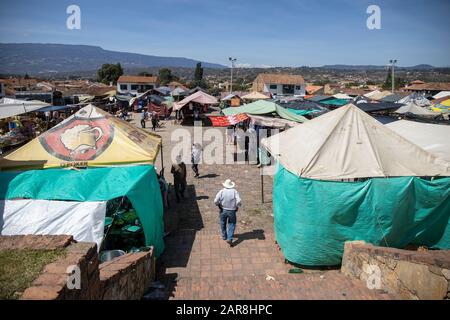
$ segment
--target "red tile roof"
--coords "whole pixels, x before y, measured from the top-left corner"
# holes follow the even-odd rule
[[[156,83],[158,78],[155,76],[148,77],[144,76],[120,76],[117,82],[124,83],[143,83],[141,84],[150,83]]]

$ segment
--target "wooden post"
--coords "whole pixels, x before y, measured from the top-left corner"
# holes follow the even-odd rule
[[[264,205],[264,173],[263,166],[264,166],[262,162],[261,163],[260,171],[261,181],[261,200]]]
[[[163,144],[161,143],[160,153],[161,157],[161,170],[163,170],[162,173],[163,171],[163,176],[164,174],[164,164],[163,159],[164,161],[163,152]]]

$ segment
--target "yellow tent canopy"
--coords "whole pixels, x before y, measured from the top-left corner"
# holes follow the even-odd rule
[[[440,104],[444,106],[450,107],[450,99],[449,99],[442,101]]]
[[[0,161],[1,170],[16,169],[26,169],[68,167],[98,167],[137,164],[153,164],[161,146],[161,137],[136,127],[125,121],[119,119],[92,105],[87,105],[72,116],[7,156]]]
[[[270,98],[263,94],[255,91],[246,95],[242,96],[242,99],[247,100],[263,100],[270,99]]]

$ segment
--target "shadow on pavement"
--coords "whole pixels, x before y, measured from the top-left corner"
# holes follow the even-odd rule
[[[247,240],[257,239],[258,240],[265,240],[264,230],[260,229],[259,229],[248,232],[247,232],[239,234],[235,234],[235,237],[238,239],[234,242],[233,243],[233,247],[237,246],[238,245],[244,241]]]
[[[204,227],[202,217],[197,202],[198,199],[194,185],[188,185],[185,191],[185,197],[180,203],[176,203],[175,192],[171,191],[169,200],[171,204],[170,208],[164,213],[165,229],[169,233],[165,238],[165,250],[161,257],[157,260],[157,280],[164,284],[167,296],[166,299],[171,297],[176,288],[177,281],[179,274],[166,270],[169,268],[183,268],[187,266],[195,238],[196,232]]]

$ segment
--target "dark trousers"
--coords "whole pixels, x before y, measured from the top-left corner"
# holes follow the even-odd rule
[[[178,201],[180,200],[180,196],[182,198],[184,198],[184,194],[186,186],[186,182],[182,181],[174,181],[174,185],[177,202]]]
[[[198,164],[194,163],[192,165],[192,169],[197,177],[199,174]]]
[[[152,120],[152,130],[155,131],[156,131],[157,123],[157,121],[156,120]]]
[[[146,128],[146,124],[144,118],[143,120],[142,118],[141,123],[142,128]]]

